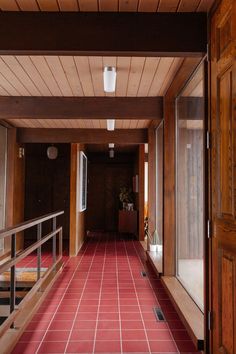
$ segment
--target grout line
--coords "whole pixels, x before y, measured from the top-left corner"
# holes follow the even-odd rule
[[[101,302],[102,288],[104,276],[105,263],[106,255],[107,244],[107,240],[106,238],[105,251],[103,255],[103,264],[101,280],[100,285],[99,299],[98,304],[97,315],[95,329],[94,337],[93,350],[92,352],[95,353],[96,338],[97,334],[98,326],[98,322],[100,311],[99,312]]]
[[[117,281],[117,295],[118,305],[119,319],[120,339],[121,353],[123,353],[122,335],[122,331],[121,318],[120,298],[119,293],[120,286],[119,279],[118,265],[117,248],[117,241],[115,238],[115,245],[116,261],[116,269],[117,277],[116,275]]]
[[[132,270],[130,263],[129,256],[127,252],[126,243],[123,241],[124,248],[125,250],[128,263],[132,279],[136,296],[138,304],[140,314],[142,323],[143,325],[144,330],[147,344],[148,345],[148,349],[150,354],[152,353],[151,350],[146,328],[145,323],[143,318],[140,304],[139,299],[137,292],[136,286],[133,275]]]
[[[69,286],[72,281],[73,277],[77,270],[79,266],[83,259],[87,249],[88,249],[89,243],[88,243],[79,261],[79,262],[75,268],[75,269],[72,274],[71,277],[70,281],[69,281],[67,286],[65,288],[64,294],[63,294],[61,299],[58,304],[58,305],[54,311],[54,314],[49,322],[47,329],[45,331],[44,335],[41,340],[39,345],[35,353],[36,354],[37,354],[45,338],[51,324],[54,318],[59,307],[63,301],[64,296],[69,287]],[[64,268],[65,268],[70,259],[69,257],[68,260],[65,265]]]

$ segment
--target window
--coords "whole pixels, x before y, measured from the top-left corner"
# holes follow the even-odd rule
[[[4,126],[0,126],[0,229],[6,228],[5,227],[5,214],[6,194],[6,169],[7,149],[7,130]],[[4,248],[4,241],[0,239],[0,250],[1,252]]]
[[[203,310],[204,298],[204,281],[203,258],[204,236],[204,115],[204,65],[202,64],[192,77],[176,100],[176,111],[177,115],[176,130],[177,135],[176,146],[176,227],[177,243],[176,247],[177,263],[177,277],[199,307]]]

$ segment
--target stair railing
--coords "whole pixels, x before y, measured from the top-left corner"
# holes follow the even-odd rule
[[[0,336],[5,332],[7,328],[14,328],[14,320],[19,313],[19,309],[23,307],[27,300],[32,294],[39,290],[45,277],[53,270],[61,259],[63,250],[62,241],[62,227],[57,227],[57,222],[56,218],[64,213],[64,211],[60,211],[51,213],[19,224],[15,226],[0,230],[0,240],[3,240],[7,237],[11,237],[11,258],[7,260],[2,264],[0,266],[0,274],[10,269],[10,316],[5,320],[0,328]],[[15,303],[16,295],[16,264],[22,260],[37,249],[37,281],[21,302],[17,308]],[[33,244],[22,251],[18,252],[16,250],[16,238],[18,233],[26,230],[34,226],[37,226],[37,241]],[[41,278],[41,275],[42,252],[41,251],[42,245],[52,238],[52,251],[53,263],[51,267],[50,266]],[[52,220],[52,231],[46,235],[42,237],[42,223],[49,220]],[[57,236],[59,237],[58,256],[57,255]]]

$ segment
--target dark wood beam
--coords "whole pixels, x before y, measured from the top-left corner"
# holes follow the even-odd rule
[[[148,142],[147,129],[118,129],[113,131],[109,131],[101,129],[53,129],[22,128],[18,128],[17,131],[17,139],[19,143],[71,143],[104,144],[112,143],[119,144],[142,144]]]
[[[109,118],[120,119],[162,119],[163,115],[163,97],[18,97],[0,96],[0,118],[8,119],[18,119],[22,118],[39,119],[78,119],[82,118],[97,119],[105,119]]]
[[[0,54],[20,54],[81,55],[105,55],[112,56],[116,55],[129,56],[194,56],[206,53],[207,47],[207,15],[203,13],[103,13],[63,12],[59,13],[39,12],[1,12],[0,17]]]

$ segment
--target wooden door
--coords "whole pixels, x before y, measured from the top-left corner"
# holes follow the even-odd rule
[[[211,23],[211,121],[212,141],[211,164],[212,187],[211,200],[212,222],[213,226],[212,235],[212,310],[213,314],[212,335],[212,348],[211,352],[215,354],[220,353],[231,354],[236,353],[236,192],[236,121],[235,100],[236,96],[235,57],[235,52],[236,34],[235,30],[236,22],[236,0],[223,0],[220,4],[213,17]]]

